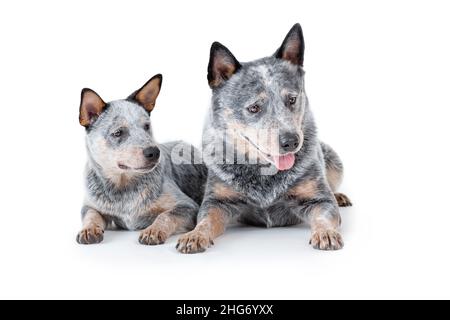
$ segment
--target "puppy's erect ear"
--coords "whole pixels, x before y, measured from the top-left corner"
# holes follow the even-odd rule
[[[303,34],[301,26],[297,22],[291,29],[287,35],[280,48],[275,52],[275,57],[281,59],[286,60],[296,65],[303,66],[304,56],[304,52],[305,48]]]
[[[163,78],[161,74],[157,74],[150,79],[142,88],[138,90],[130,96],[130,100],[131,99],[135,101],[141,105],[149,112],[150,112],[154,109],[157,97],[158,97],[161,87]]]
[[[79,114],[79,120],[80,124],[86,128],[93,124],[100,115],[105,108],[106,104],[98,94],[94,91],[90,89],[86,88],[82,90],[81,97],[80,109]]]
[[[210,57],[208,69],[208,81],[211,88],[216,88],[223,84],[226,81],[242,67],[239,62],[227,48],[218,42],[214,42],[211,47]]]

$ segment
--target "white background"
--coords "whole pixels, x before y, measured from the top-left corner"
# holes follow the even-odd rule
[[[450,298],[449,211],[449,131],[450,26],[448,1],[168,1],[44,1],[2,1],[0,5],[0,102],[1,123],[0,189],[0,298],[251,298]],[[230,230],[206,254],[189,256],[178,254],[175,249],[176,237],[161,247],[145,247],[137,244],[138,232],[108,232],[102,245],[85,247],[76,244],[75,237],[80,228],[80,211],[83,195],[82,174],[85,161],[84,130],[78,123],[79,94],[83,87],[91,87],[108,100],[124,98],[159,71],[165,75],[162,91],[152,118],[157,139],[161,142],[182,138],[199,146],[202,127],[210,97],[206,74],[210,43],[221,41],[243,62],[274,53],[295,21],[302,24],[306,42],[305,65],[308,95],[320,130],[320,137],[336,149],[344,160],[346,175],[342,190],[351,197],[355,207],[342,210],[345,248],[338,252],[320,252],[308,247],[309,231],[306,227],[274,229],[239,228]]]

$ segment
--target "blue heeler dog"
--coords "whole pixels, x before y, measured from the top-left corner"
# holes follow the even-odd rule
[[[227,48],[217,42],[212,45],[208,70],[208,80],[213,94],[209,120],[205,126],[203,139],[204,155],[209,171],[204,200],[200,209],[196,229],[180,238],[177,247],[181,253],[195,253],[205,251],[217,237],[224,233],[226,226],[236,222],[265,227],[279,227],[308,222],[312,230],[310,243],[315,249],[330,250],[340,250],[344,244],[338,229],[341,222],[338,206],[350,206],[350,201],[346,196],[336,192],[343,176],[343,166],[337,154],[328,146],[318,140],[314,121],[305,92],[303,64],[304,54],[304,41],[301,26],[297,23],[290,31],[281,46],[274,55],[248,63],[240,63]],[[207,151],[212,148],[211,157]]]
[[[155,245],[164,243],[168,237],[175,233],[188,231],[194,228],[199,205],[202,199],[207,172],[206,166],[186,163],[181,165],[174,165],[171,160],[172,150],[176,147],[195,152],[194,148],[180,142],[164,144],[157,144],[153,137],[150,119],[162,82],[162,75],[156,75],[127,99],[106,103],[92,90],[85,88],[82,92],[79,121],[86,129],[86,140],[88,155],[88,161],[86,171],[86,183],[87,193],[82,211],[83,227],[77,238],[79,244],[94,244],[102,241],[104,230],[114,224],[120,228],[130,230],[143,230],[138,241],[146,245]]]

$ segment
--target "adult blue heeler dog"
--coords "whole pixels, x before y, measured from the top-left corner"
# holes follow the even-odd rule
[[[248,63],[240,63],[227,48],[217,42],[212,44],[208,72],[208,81],[213,93],[211,113],[204,130],[203,146],[206,151],[212,146],[211,158],[204,150],[209,171],[204,200],[200,209],[196,229],[180,238],[177,247],[181,253],[195,253],[205,251],[217,237],[224,233],[227,225],[237,222],[266,227],[279,227],[308,222],[312,230],[310,243],[315,249],[330,250],[340,250],[344,244],[338,229],[341,222],[338,206],[350,206],[350,201],[346,196],[336,192],[342,178],[343,166],[336,153],[328,146],[318,140],[314,121],[305,92],[305,80],[303,67],[304,53],[304,40],[301,26],[297,23],[290,31],[281,46],[274,55]],[[227,152],[217,152],[222,146]],[[265,132],[264,139],[260,139],[261,132]]]
[[[159,144],[154,140],[150,120],[162,83],[162,75],[156,75],[141,88],[126,99],[105,103],[99,95],[89,88],[82,91],[79,121],[86,129],[86,142],[88,154],[85,182],[87,191],[82,211],[83,227],[76,238],[79,244],[93,244],[102,242],[105,228],[113,225],[126,230],[143,230],[139,239],[140,244],[155,245],[164,243],[168,237],[175,233],[188,231],[194,229],[199,205],[202,199],[207,172],[205,165],[188,163],[176,164],[172,162],[172,151],[180,149],[195,152],[194,148],[182,142]]]

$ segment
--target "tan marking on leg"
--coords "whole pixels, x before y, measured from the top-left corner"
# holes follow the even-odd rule
[[[216,208],[212,208],[209,212],[207,217],[201,221],[199,225],[199,229],[207,233],[209,232],[210,238],[213,240],[224,233],[226,226],[226,220],[224,214],[222,210]]]
[[[216,183],[213,187],[213,192],[216,197],[221,200],[226,199],[235,199],[240,197],[240,193],[232,189],[232,188],[221,183]]]
[[[166,211],[171,210],[175,207],[177,203],[176,199],[173,195],[167,194],[162,194],[157,200],[153,202],[149,210],[151,214],[158,215]]]
[[[302,181],[288,191],[288,195],[291,196],[301,199],[311,199],[315,197],[318,191],[317,185],[317,181],[315,180],[309,180],[305,181]]]
[[[152,225],[140,233],[139,242],[144,245],[157,245],[162,244],[172,235],[177,232],[186,231],[188,227],[188,223],[186,219],[180,216],[173,215],[169,212],[166,212],[159,215],[155,220]]]
[[[103,237],[104,231],[106,227],[106,222],[104,218],[97,211],[93,209],[89,209],[86,213],[83,219],[83,227],[77,236],[77,242],[80,244],[95,244],[99,243],[103,241]]]
[[[223,234],[225,230],[226,226],[226,219],[222,210],[216,208],[212,208],[204,219],[200,221],[194,231],[188,233],[180,238],[177,247],[178,251],[182,253],[196,253],[203,252],[209,247],[214,244],[214,239]]]
[[[105,229],[106,226],[106,222],[99,212],[93,209],[89,209],[86,213],[83,219],[83,226],[86,227],[90,225],[95,225]]]
[[[320,206],[316,206],[311,212],[310,221],[312,233],[310,243],[315,249],[326,250],[338,250],[343,248],[344,244],[342,237],[337,230],[340,224],[340,216],[329,216],[324,214]]]
[[[335,192],[341,183],[342,181],[342,171],[339,170],[335,168],[329,167],[327,167],[326,170],[326,174],[327,180],[332,191]]]
[[[312,228],[337,228],[340,226],[341,220],[339,214],[335,215],[330,215],[326,214],[323,212],[323,208],[319,205],[313,208],[310,214],[310,223]]]

